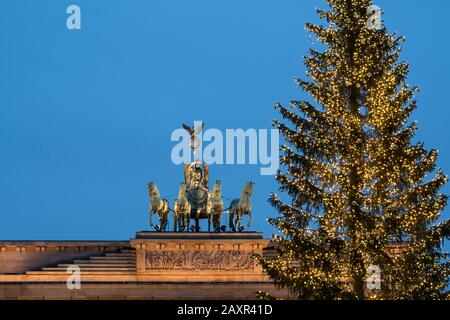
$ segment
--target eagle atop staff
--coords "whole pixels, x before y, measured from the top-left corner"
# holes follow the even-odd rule
[[[209,176],[208,173],[208,166],[206,163],[202,167],[200,160],[194,160],[191,164],[186,164],[184,169],[185,177],[185,183],[188,190],[192,188],[196,188],[198,187],[208,189]],[[200,147],[200,141],[198,137],[201,133],[204,127],[204,122],[194,122],[194,125],[191,127],[183,123],[182,126],[190,135],[190,140],[189,144],[190,148],[194,154],[194,159],[196,150]]]
[[[195,127],[195,123],[192,128],[189,126],[183,123],[182,126],[189,134],[190,136],[190,141],[189,145],[192,151],[195,152],[200,146],[200,141],[198,138],[198,136],[202,131],[204,127],[204,123],[203,122],[201,123]]]

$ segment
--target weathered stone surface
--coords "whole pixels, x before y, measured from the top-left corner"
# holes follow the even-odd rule
[[[0,241],[0,299],[166,299],[254,299],[256,290],[266,291],[283,298],[288,298],[287,291],[278,291],[252,259],[252,254],[265,254],[269,241],[264,239],[261,233],[252,232],[234,233],[205,233],[139,232],[134,239],[127,241]],[[81,268],[81,290],[68,290],[66,283],[69,276],[66,268],[74,263]]]
[[[91,256],[104,254],[106,252],[114,252],[123,248],[130,246],[129,241],[0,241],[0,270],[0,278],[2,274],[23,274],[30,270],[38,270],[49,265],[66,262],[70,262],[75,259],[85,259]]]
[[[291,298],[287,291],[276,289],[271,282],[244,282],[210,283],[201,282],[193,283],[91,283],[82,285],[80,290],[67,290],[64,284],[47,283],[23,285],[2,284],[0,287],[0,300],[8,299],[9,300],[42,299],[51,300],[55,299],[88,300],[100,300],[105,299],[124,300],[175,300],[212,299],[216,300],[223,299],[255,299],[255,292],[262,290],[280,298],[287,299]]]

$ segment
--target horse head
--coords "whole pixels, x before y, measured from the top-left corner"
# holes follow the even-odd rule
[[[216,180],[214,183],[212,193],[213,196],[221,196],[222,190],[221,182],[220,180]]]
[[[254,182],[250,181],[244,185],[244,186],[242,194],[243,196],[244,197],[249,199],[253,194],[253,192]]]
[[[178,195],[178,199],[180,200],[184,200],[186,197],[186,184],[184,183],[180,183],[179,191]]]
[[[150,198],[151,197],[160,197],[158,189],[155,183],[151,182],[150,181],[147,185]]]

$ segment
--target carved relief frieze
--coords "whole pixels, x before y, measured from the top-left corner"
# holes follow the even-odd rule
[[[254,270],[255,266],[255,263],[251,255],[253,253],[237,250],[182,250],[170,251],[146,251],[145,256],[145,270],[212,270],[227,271],[250,270]]]

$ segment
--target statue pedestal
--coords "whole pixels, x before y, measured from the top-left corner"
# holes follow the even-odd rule
[[[263,239],[263,234],[258,232],[220,233],[198,232],[194,233],[162,232],[148,232],[144,231],[136,233],[136,238],[130,240],[131,246],[136,249],[136,265],[138,278],[147,281],[173,281],[200,282],[204,281],[213,282],[231,281],[240,282],[252,282],[269,281],[263,273],[252,257],[253,253],[262,255],[263,248],[267,247],[269,240]]]

